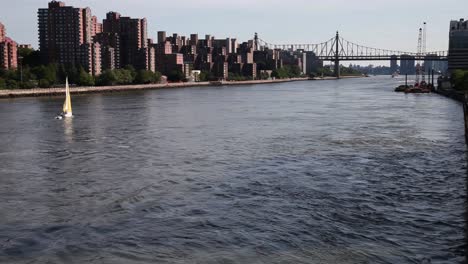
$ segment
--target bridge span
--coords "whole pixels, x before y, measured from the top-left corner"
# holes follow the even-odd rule
[[[336,36],[324,42],[316,44],[271,44],[255,36],[257,47],[279,50],[302,50],[312,52],[316,55],[318,59],[325,61],[332,61],[335,65],[335,73],[337,73],[337,77],[339,77],[339,71],[340,61],[374,61],[407,60],[422,61],[426,60],[437,61],[447,61],[448,51],[436,51],[421,53],[375,48],[354,43],[343,38],[336,31]]]

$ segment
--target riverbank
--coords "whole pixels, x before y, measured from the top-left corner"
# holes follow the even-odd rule
[[[236,82],[204,82],[182,83],[149,84],[145,85],[125,85],[115,86],[71,87],[71,93],[74,94],[106,93],[118,92],[133,91],[157,89],[174,88],[200,87],[209,86],[243,85],[266,84],[310,80],[308,78],[295,78],[291,79],[269,80],[234,81]],[[65,88],[37,88],[33,89],[24,89],[0,90],[0,98],[32,97],[64,95],[65,91]]]
[[[325,77],[321,78],[295,78],[287,79],[265,80],[236,81],[204,82],[180,83],[153,84],[141,85],[127,85],[115,86],[71,87],[71,94],[107,93],[133,91],[136,91],[158,89],[179,88],[214,86],[246,85],[268,84],[300,81],[317,80],[336,80],[336,77]],[[34,97],[47,96],[54,96],[63,95],[65,92],[65,88],[36,88],[32,89],[24,89],[0,90],[0,98]],[[354,78],[362,78],[362,76],[342,76],[341,79]]]
[[[315,77],[313,78],[308,79],[310,80],[336,80],[339,78],[335,77]],[[364,78],[367,76],[351,75],[349,76],[340,76],[340,79],[347,79],[360,78]]]
[[[457,91],[453,89],[447,89],[439,88],[435,90],[435,93],[446,97],[451,98],[459,102],[463,102],[464,100],[464,92]]]

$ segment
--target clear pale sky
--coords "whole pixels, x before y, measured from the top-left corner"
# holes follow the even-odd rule
[[[170,34],[175,32],[186,35],[191,33],[210,34],[219,37],[236,37],[241,40],[252,39],[254,32],[258,32],[261,38],[271,43],[317,43],[325,41],[334,36],[336,30],[340,31],[341,36],[356,43],[374,47],[397,50],[416,51],[418,30],[425,20],[428,24],[428,50],[447,50],[448,40],[449,21],[453,19],[468,18],[468,0],[363,0],[359,1],[343,0],[235,0],[231,1],[219,0],[85,0],[69,0],[64,3],[77,7],[90,7],[95,15],[102,21],[108,11],[116,11],[126,16],[148,18],[148,36],[156,40],[158,30],[165,30]],[[7,35],[20,43],[27,43],[37,47],[37,8],[47,7],[48,0],[0,0],[0,20],[7,28]]]

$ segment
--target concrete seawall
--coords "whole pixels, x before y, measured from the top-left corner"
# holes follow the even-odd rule
[[[464,93],[451,89],[450,90],[446,89],[439,88],[434,92],[436,93],[453,99],[460,102],[464,102]]]
[[[311,80],[308,78],[295,78],[293,79],[265,80],[239,81],[227,82],[207,82],[185,83],[150,84],[144,85],[133,85],[111,86],[87,87],[71,87],[71,93],[74,94],[106,93],[132,91],[159,89],[175,88],[194,87],[215,86],[245,85],[267,84]],[[30,97],[51,96],[63,95],[65,92],[65,88],[37,88],[33,89],[24,89],[4,90],[0,90],[0,98]]]
[[[288,79],[266,80],[236,81],[210,82],[179,83],[154,84],[140,85],[103,86],[87,87],[71,87],[71,94],[109,93],[116,92],[136,91],[157,89],[180,88],[196,87],[215,86],[251,85],[266,84],[313,80],[317,81],[322,80],[335,80],[338,78],[332,77],[326,77],[322,78],[294,78]],[[33,89],[24,89],[0,90],[0,98],[32,97],[47,96],[62,96],[65,92],[65,88],[35,88]],[[353,78],[362,78],[362,76],[343,76],[342,79]]]

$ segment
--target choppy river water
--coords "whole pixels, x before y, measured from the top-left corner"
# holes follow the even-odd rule
[[[401,81],[387,76],[333,81],[311,81],[266,85],[169,89],[129,93],[73,96],[74,116],[73,120],[54,120],[64,98],[29,98],[0,101],[0,263],[463,263],[466,255],[466,163],[462,106],[455,101],[436,95],[395,94],[392,89]]]

